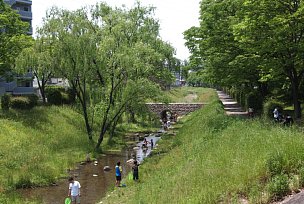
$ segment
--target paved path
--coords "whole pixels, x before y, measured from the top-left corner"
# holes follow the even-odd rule
[[[290,195],[286,197],[285,198],[283,201],[274,203],[272,204],[304,204],[304,192],[303,190],[299,193]]]
[[[222,91],[217,91],[217,93],[224,106],[224,110],[225,110],[227,115],[243,116],[247,116],[248,115],[247,111],[244,111],[238,103],[231,97]]]

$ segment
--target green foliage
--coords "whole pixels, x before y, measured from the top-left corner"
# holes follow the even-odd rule
[[[0,36],[0,75],[1,75],[8,71],[12,66],[16,58],[23,48],[30,46],[32,41],[32,37],[25,34],[29,31],[29,24],[24,22],[20,20],[20,15],[12,9],[9,5],[5,3],[1,0],[0,3],[0,31],[1,29]]]
[[[203,70],[205,78],[209,83],[223,87],[234,87],[238,90],[237,94],[243,93],[245,87],[245,92],[251,92],[256,88],[263,98],[274,94],[278,97],[294,105],[296,119],[301,117],[301,104],[303,96],[300,87],[303,83],[304,78],[302,74],[304,70],[302,65],[304,61],[302,55],[304,44],[303,39],[297,37],[302,35],[302,31],[304,27],[302,14],[304,6],[300,1],[295,2],[291,1],[284,2],[278,1],[273,2],[266,0],[255,1],[251,0],[240,1],[236,0],[218,1],[202,0],[200,3],[200,26],[190,28],[184,33],[187,46],[191,53],[190,60],[190,64],[193,68]],[[239,101],[243,106],[244,98],[239,97]]]
[[[246,120],[225,116],[222,106],[219,102],[214,101],[200,110],[193,113],[188,117],[183,118],[183,126],[179,129],[174,129],[177,134],[161,141],[158,146],[153,157],[141,165],[140,170],[141,178],[145,178],[139,183],[127,182],[128,188],[122,191],[119,189],[103,200],[104,203],[114,203],[118,200],[123,203],[134,203],[138,202],[153,203],[216,203],[220,202],[229,203],[238,203],[244,197],[252,203],[265,203],[285,195],[298,185],[296,180],[289,182],[289,178],[296,178],[304,161],[304,140],[302,131],[295,128],[286,128],[278,126],[263,120]]]
[[[303,187],[304,185],[304,167],[300,167],[302,168],[299,168],[299,174],[298,172],[299,176],[299,183],[300,187]]]
[[[1,98],[1,106],[2,110],[6,111],[9,110],[10,104],[11,96],[7,94],[4,94]]]
[[[5,192],[5,195],[0,195],[0,200],[10,196],[14,200],[9,203],[30,203],[12,195],[7,190],[13,190],[20,187],[30,187],[47,185],[56,181],[59,177],[66,176],[66,169],[70,168],[74,168],[75,163],[84,160],[86,153],[92,149],[85,136],[85,130],[80,114],[67,107],[48,106],[48,107],[39,106],[28,111],[12,110],[8,113],[2,113],[0,120],[0,147],[1,145],[0,160],[1,165],[0,172],[0,186],[1,192]]]
[[[281,153],[278,153],[274,155],[270,155],[269,159],[267,161],[267,168],[271,176],[274,176],[284,174],[284,172],[286,165],[286,161],[284,157]]]
[[[287,175],[285,174],[280,174],[273,177],[268,185],[268,191],[272,196],[273,199],[277,200],[282,198],[290,191],[289,188],[289,180]]]
[[[23,110],[30,109],[34,107],[34,103],[31,103],[31,101],[28,97],[24,96],[14,96],[16,97],[12,97],[11,100],[10,104],[11,108],[15,109],[19,109]]]
[[[26,95],[26,96],[29,100],[30,106],[33,107],[38,105],[38,101],[39,97],[35,94],[29,94],[31,95]]]
[[[282,103],[278,101],[273,99],[270,99],[266,101],[265,102],[263,106],[263,113],[264,117],[271,118],[273,118],[273,112],[275,108],[278,108],[279,113],[282,113],[284,105],[283,103],[282,105]]]
[[[45,91],[46,96],[49,104],[58,105],[67,104],[71,104],[75,100],[75,96],[72,90],[68,89],[68,91],[65,90],[65,88],[58,86],[46,86]]]
[[[254,109],[254,112],[261,112],[263,108],[263,98],[260,93],[256,92],[251,92],[245,96],[247,97],[246,101],[246,105],[248,109],[250,107]]]

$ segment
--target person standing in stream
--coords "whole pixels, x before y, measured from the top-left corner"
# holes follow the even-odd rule
[[[134,164],[132,167],[133,175],[133,179],[134,181],[138,181],[139,177],[138,172],[138,165],[139,167],[137,160],[136,161],[135,159]]]
[[[80,190],[81,186],[79,182],[74,180],[73,176],[72,178],[71,176],[68,181],[69,181],[69,188],[68,197],[71,197],[71,200],[73,204],[80,204]]]
[[[122,167],[120,166],[120,162],[117,162],[117,165],[115,167],[116,181],[115,185],[117,186],[115,187],[120,187],[121,177],[122,171]]]

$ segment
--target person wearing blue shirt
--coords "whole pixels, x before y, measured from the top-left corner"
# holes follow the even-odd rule
[[[120,187],[121,178],[122,170],[121,165],[120,167],[120,162],[117,162],[117,165],[115,167],[116,180],[116,184],[114,184],[118,187]]]

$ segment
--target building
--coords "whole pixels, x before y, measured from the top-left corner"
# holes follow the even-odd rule
[[[35,89],[33,86],[33,75],[31,71],[30,71],[24,75],[20,76],[10,73],[6,73],[6,76],[0,76],[0,96],[1,96],[6,93],[14,95],[24,95],[35,94]],[[20,15],[21,20],[30,24],[30,28],[27,34],[32,35],[32,0],[4,0],[4,2],[10,5],[12,9],[16,10]]]
[[[32,23],[32,0],[4,0],[4,2],[10,5],[14,10],[18,11],[18,12],[20,15],[21,20],[25,22],[29,23],[30,27],[28,34],[31,35],[33,34]]]
[[[0,75],[0,96],[1,96],[6,93],[13,95],[25,95],[36,94],[35,88],[33,86],[33,76],[32,72],[29,71],[27,74],[20,76],[14,75],[16,74],[11,74],[11,76],[7,77],[1,77]]]

